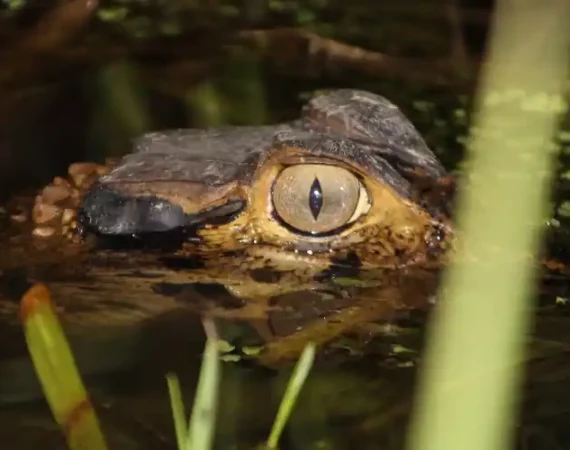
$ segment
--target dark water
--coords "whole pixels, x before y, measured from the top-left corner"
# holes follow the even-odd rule
[[[38,448],[38,442],[59,442],[60,435],[45,405],[27,353],[17,319],[18,297],[32,279],[48,281],[78,363],[102,419],[112,448],[174,448],[175,444],[164,374],[177,372],[185,389],[187,405],[191,405],[205,339],[200,316],[205,312],[214,318],[220,338],[235,348],[224,354],[216,448],[250,448],[266,439],[294,361],[308,340],[323,345],[284,439],[283,448],[347,448],[357,438],[363,447],[400,448],[406,415],[409,411],[417,351],[421,345],[426,293],[418,289],[425,277],[370,277],[359,281],[371,287],[344,286],[338,279],[323,280],[311,289],[263,283],[263,295],[253,295],[261,286],[249,284],[244,274],[239,281],[218,273],[218,283],[200,278],[213,275],[190,265],[177,271],[175,280],[186,279],[186,283],[176,283],[166,272],[150,277],[144,264],[119,271],[109,258],[104,266],[71,271],[51,245],[26,248],[25,259],[35,250],[37,256],[14,269],[2,271],[2,349],[0,367],[1,439],[6,442],[18,441],[18,448]],[[15,242],[12,263],[17,260],[21,242]],[[406,304],[414,297],[418,304]]]
[[[113,448],[153,449],[176,448],[164,375],[170,371],[179,374],[188,406],[192,402],[205,340],[201,317],[204,313],[214,318],[219,337],[233,348],[223,356],[216,448],[250,448],[266,439],[293,364],[308,340],[321,345],[317,359],[283,439],[283,448],[351,448],[356,440],[361,448],[402,449],[415,386],[415,378],[421,357],[426,319],[437,285],[437,274],[431,271],[345,273],[341,270],[309,286],[290,282],[284,285],[281,278],[248,273],[216,271],[188,259],[186,264],[156,266],[155,254],[133,249],[128,252],[88,253],[61,241],[30,239],[26,226],[12,226],[3,232],[0,327],[0,440],[17,443],[13,448],[30,449],[61,445],[61,436],[44,402],[29,359],[18,320],[19,297],[32,281],[48,281],[75,356]],[[551,294],[543,296],[534,339],[529,349],[528,379],[518,433],[519,449],[551,449],[566,441],[566,388],[570,369],[567,363],[567,306],[554,304]]]

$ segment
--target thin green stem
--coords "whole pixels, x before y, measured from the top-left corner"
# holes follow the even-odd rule
[[[295,405],[298,396],[311,369],[314,360],[315,352],[315,344],[309,343],[304,349],[300,358],[289,381],[286,391],[282,400],[274,423],[266,445],[270,449],[276,449],[282,432]]]
[[[175,429],[177,444],[177,448],[180,450],[184,449],[187,434],[186,423],[186,415],[179,380],[176,374],[172,373],[167,373],[166,378],[172,411]]]

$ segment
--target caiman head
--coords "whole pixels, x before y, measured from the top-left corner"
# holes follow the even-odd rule
[[[78,216],[83,230],[94,235],[143,239],[150,234],[173,235],[184,231],[178,253],[202,255],[207,258],[216,255],[240,255],[240,264],[286,270],[304,267],[323,271],[332,264],[372,268],[395,269],[436,261],[449,244],[451,229],[447,212],[448,198],[438,194],[447,174],[417,131],[395,105],[379,95],[357,90],[338,90],[312,98],[304,108],[300,119],[291,123],[257,127],[233,127],[205,130],[185,129],[147,134],[136,141],[134,152],[127,155],[106,174],[98,178],[83,195]]]

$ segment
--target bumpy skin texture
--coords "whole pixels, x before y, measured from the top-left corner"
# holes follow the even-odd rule
[[[250,180],[260,157],[271,145],[276,135],[292,129],[289,124],[269,126],[260,126],[226,127],[205,130],[195,129],[184,129],[146,134],[135,142],[135,152],[125,157],[120,165],[105,180],[127,181],[132,177],[142,180],[154,181],[163,179],[168,180],[174,179],[202,183],[208,185],[222,185],[238,180],[246,183]]]
[[[116,168],[98,181],[95,186],[86,196],[83,203],[83,223],[89,228],[103,234],[125,234],[161,231],[209,220],[214,216],[236,213],[240,206],[240,195],[235,192],[234,185],[248,186],[265,155],[273,149],[286,146],[306,149],[315,157],[330,157],[350,162],[365,169],[370,176],[382,181],[404,198],[412,199],[413,186],[408,174],[419,169],[429,178],[436,180],[444,176],[445,171],[413,126],[395,106],[383,97],[366,92],[353,90],[339,90],[330,94],[318,96],[311,100],[304,109],[302,118],[294,123],[262,127],[230,127],[211,130],[178,130],[153,133],[142,137],[135,143],[135,152],[126,156]],[[174,189],[187,199],[194,197],[192,205],[175,200]]]
[[[357,145],[362,153],[366,153],[371,164],[381,164],[382,159],[396,170],[414,169],[421,168],[432,178],[438,178],[445,175],[445,170],[412,124],[395,105],[382,96],[364,91],[343,89],[312,98],[303,109],[302,122],[305,128],[351,139]]]
[[[290,123],[256,127],[228,127],[204,130],[172,130],[147,134],[136,141],[134,152],[127,155],[107,172],[81,189],[78,213],[79,231],[102,236],[143,238],[149,234],[166,236],[183,231],[184,237],[177,251],[184,256],[212,254],[253,270],[267,268],[288,271],[292,265],[311,271],[325,270],[332,264],[354,265],[366,268],[393,268],[415,266],[431,263],[447,250],[452,237],[451,226],[437,190],[446,173],[417,131],[395,105],[379,95],[357,90],[338,90],[315,97],[306,104],[299,119]],[[306,163],[334,165],[346,169],[358,178],[369,199],[369,204],[365,213],[325,235],[315,235],[298,232],[282,220],[275,211],[272,194],[276,178],[287,166]]]
[[[101,234],[126,234],[163,231],[200,222],[205,218],[235,213],[242,203],[238,201],[228,208],[232,198],[223,198],[228,191],[223,188],[235,183],[249,183],[262,154],[270,147],[278,133],[290,129],[288,124],[262,127],[229,127],[207,130],[185,129],[147,134],[135,141],[135,152],[124,157],[120,164],[109,174],[100,178],[97,184],[86,195],[83,202],[83,224]],[[185,212],[180,205],[164,199],[174,190],[184,192],[187,198],[194,201]],[[134,188],[136,193],[123,191]],[[209,206],[214,204],[216,212]]]

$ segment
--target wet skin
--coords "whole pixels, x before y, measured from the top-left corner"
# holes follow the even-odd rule
[[[137,322],[180,306],[251,321],[265,340],[276,343],[268,362],[294,355],[308,338],[322,343],[367,321],[393,317],[394,311],[426,307],[438,281],[435,275],[442,264],[453,237],[449,216],[450,178],[411,123],[387,99],[364,91],[340,90],[312,98],[295,122],[265,127],[232,127],[209,130],[177,130],[147,134],[136,141],[133,153],[107,166],[88,164],[71,166],[68,179],[57,178],[32,202],[33,223],[13,223],[4,234],[8,243],[0,264],[5,301],[0,302],[0,312],[4,321],[14,320],[20,287],[37,280],[47,281],[70,329],[111,320],[117,323]],[[225,291],[212,302],[196,291],[196,285],[224,285]],[[290,306],[292,293],[305,300],[302,306]]]
[[[341,90],[328,95],[316,97],[306,106],[302,118],[295,123],[275,126],[232,128],[216,130],[182,130],[146,135],[136,143],[136,150],[90,187],[79,206],[79,222],[83,230],[107,236],[121,237],[193,228],[194,242],[180,251],[188,253],[243,253],[250,268],[267,267],[281,270],[289,263],[305,266],[312,271],[328,268],[332,260],[349,260],[365,268],[392,268],[421,264],[437,258],[448,242],[451,227],[441,205],[428,204],[426,190],[435,189],[446,173],[411,124],[391,103],[379,96],[362,92]]]

